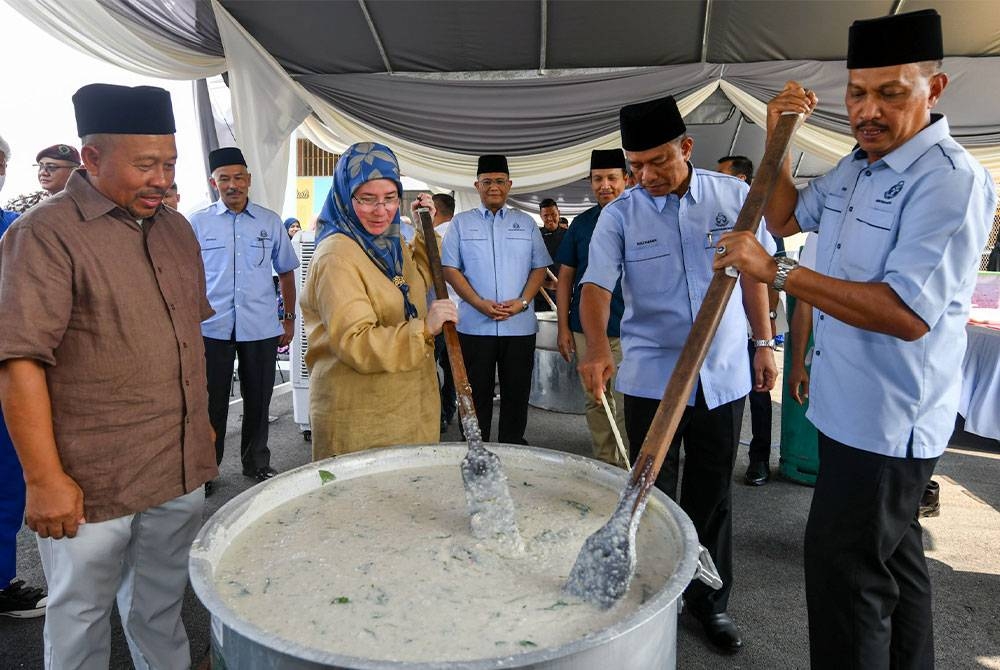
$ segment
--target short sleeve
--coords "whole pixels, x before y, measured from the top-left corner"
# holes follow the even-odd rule
[[[539,228],[535,225],[533,220],[529,220],[532,231],[532,259],[531,266],[533,270],[544,267],[548,267],[552,264],[552,260],[546,247]]]
[[[0,334],[0,361],[21,358],[30,358],[48,365],[55,365],[55,351],[61,343],[72,314],[73,304],[73,263],[68,251],[48,226],[15,223],[0,239],[0,307],[0,322],[6,324]]]
[[[806,186],[798,191],[798,199],[794,211],[794,215],[802,232],[817,231],[825,203],[833,177],[839,170],[834,170],[809,182]]]
[[[299,260],[292,246],[291,240],[284,228],[282,223],[278,228],[274,235],[277,242],[272,251],[272,261],[274,270],[279,274],[283,274],[299,267]]]
[[[567,231],[560,244],[556,252],[555,258],[555,262],[566,266],[575,268],[579,266],[579,261],[576,244],[576,229],[572,225]]]
[[[441,254],[441,261],[443,266],[456,268],[463,271],[464,267],[462,262],[460,250],[461,238],[461,225],[458,221],[453,220],[447,230],[442,241]]]
[[[900,220],[907,234],[901,235],[887,257],[883,279],[910,308],[932,329],[960,290],[966,286],[971,269],[977,267],[986,238],[987,224],[993,220],[997,196],[985,170],[953,169],[927,175],[919,186],[911,189],[911,195],[900,214]]]
[[[588,250],[588,267],[580,283],[592,283],[613,293],[621,275],[624,250],[624,239],[622,221],[606,206],[598,219]]]

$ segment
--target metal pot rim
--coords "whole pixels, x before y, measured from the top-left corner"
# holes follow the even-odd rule
[[[640,626],[674,602],[692,580],[698,565],[699,542],[692,522],[676,503],[656,488],[651,489],[647,516],[661,504],[674,523],[683,541],[681,556],[674,572],[660,591],[630,615],[601,630],[557,647],[549,647],[508,656],[492,657],[469,661],[443,661],[423,662],[378,660],[328,652],[295,642],[261,628],[241,618],[218,595],[213,582],[213,554],[221,555],[231,539],[240,533],[249,522],[233,527],[228,523],[237,522],[249,512],[260,514],[322,485],[317,470],[357,472],[359,476],[400,469],[452,463],[457,466],[465,454],[466,443],[443,443],[435,445],[401,446],[372,449],[310,463],[284,473],[246,491],[227,502],[203,525],[192,545],[189,564],[190,579],[195,593],[212,616],[240,635],[281,653],[317,664],[366,670],[439,670],[458,666],[470,670],[528,666],[572,655],[604,644]],[[620,491],[629,475],[620,469],[586,457],[543,448],[491,443],[487,446],[506,462],[539,460],[589,474],[597,483]]]

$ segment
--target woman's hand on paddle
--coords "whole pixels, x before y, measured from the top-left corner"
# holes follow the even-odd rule
[[[429,210],[430,217],[433,219],[436,213],[436,209],[431,194],[427,193],[420,193],[411,205],[411,211],[414,215],[419,208],[425,208]],[[419,219],[414,219],[417,229],[422,228],[419,224]]]
[[[442,299],[431,302],[428,311],[425,321],[425,332],[432,336],[438,335],[442,330],[444,322],[449,321],[457,324],[458,318],[457,309],[454,303],[449,299]]]

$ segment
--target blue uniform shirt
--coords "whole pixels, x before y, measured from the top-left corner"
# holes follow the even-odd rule
[[[947,120],[935,114],[932,123],[902,146],[869,166],[866,153],[859,150],[841,160],[835,169],[810,183],[799,195],[795,215],[803,231],[819,230],[816,271],[843,280],[887,283],[931,330],[914,343],[850,326],[814,309],[814,347],[808,417],[826,435],[852,447],[893,457],[932,458],[943,453],[954,426],[961,388],[961,369],[966,341],[965,327],[980,257],[995,210],[996,196],[990,174],[951,138]]]
[[[588,255],[590,242],[602,208],[599,204],[576,216],[566,233],[554,259],[557,263],[575,268],[574,282],[569,312],[569,324],[572,331],[583,333],[579,312],[579,307],[583,278],[586,272],[589,260]],[[615,286],[612,296],[607,333],[608,337],[620,337],[620,324],[624,310],[624,302],[620,280]]]
[[[626,306],[621,326],[623,360],[618,372],[616,389],[629,395],[654,399],[660,399],[713,276],[712,264],[719,235],[733,228],[749,188],[743,181],[718,173],[693,168],[689,190],[680,198],[673,194],[655,199],[639,186],[628,190],[602,210],[589,249],[589,266],[583,280],[612,291],[620,276]],[[700,373],[701,386],[710,409],[747,395],[752,386],[746,356],[746,319],[740,287],[737,283]],[[768,234],[761,225],[757,237],[762,240]],[[694,392],[687,404],[694,405]]]
[[[238,214],[230,211],[220,199],[215,203],[190,215],[190,221],[201,247],[206,274],[207,295],[215,314],[202,323],[202,334],[209,338],[229,340],[235,331],[236,341],[254,341],[282,335],[283,329],[277,318],[277,307],[272,271],[281,274],[295,269],[299,263],[281,219],[277,214],[251,202]],[[290,305],[285,307],[290,311],[295,307]]]
[[[487,300],[501,302],[520,297],[532,270],[550,265],[551,261],[536,222],[525,213],[505,207],[498,210],[495,215],[483,206],[454,215],[442,244],[442,265],[460,270],[477,294]],[[459,332],[472,335],[512,336],[531,335],[537,331],[537,322],[531,300],[527,309],[504,321],[494,321],[463,300],[459,305],[459,321],[457,327]]]

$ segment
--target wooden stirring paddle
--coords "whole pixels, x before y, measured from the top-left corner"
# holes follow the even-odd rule
[[[455,323],[449,321],[443,324],[443,334],[455,386],[462,429],[468,443],[468,451],[460,466],[462,474],[473,535],[481,539],[495,538],[506,550],[518,553],[522,551],[524,546],[517,527],[514,506],[499,457],[484,447]],[[449,298],[443,275],[439,251],[430,212],[427,208],[417,208],[416,213],[420,220],[437,299]]]
[[[636,532],[648,498],[676,431],[736,282],[736,277],[720,270],[715,273],[674,368],[618,505],[608,522],[585,541],[564,587],[568,592],[603,608],[611,607],[627,590],[636,566]],[[790,114],[782,117],[769,138],[761,164],[734,227],[734,231],[756,231],[767,200],[773,191],[780,166],[800,115]]]

